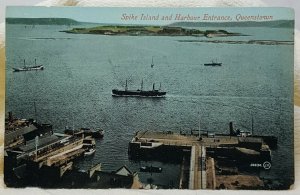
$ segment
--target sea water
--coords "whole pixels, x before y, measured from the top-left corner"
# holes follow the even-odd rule
[[[244,130],[251,131],[253,117],[253,133],[257,135],[272,135],[278,137],[278,150],[272,151],[273,163],[271,171],[264,173],[264,178],[293,180],[293,159],[293,45],[228,44],[224,43],[190,42],[181,42],[185,40],[193,41],[230,40],[264,40],[293,41],[293,29],[283,28],[221,28],[230,32],[242,33],[250,36],[205,38],[207,37],[163,36],[113,36],[82,34],[68,34],[60,31],[73,28],[69,26],[38,25],[32,26],[8,24],[6,36],[6,112],[11,111],[19,118],[36,118],[38,122],[52,124],[55,132],[63,133],[65,126],[100,128],[105,130],[105,138],[96,141],[96,155],[78,163],[81,168],[86,169],[97,163],[102,163],[102,170],[113,171],[124,165],[137,172],[141,166],[158,166],[164,168],[161,174],[139,173],[142,182],[156,184],[165,187],[178,186],[180,165],[155,161],[145,162],[137,162],[128,160],[127,145],[137,131],[143,130],[176,132],[197,129],[200,120],[201,130],[219,133],[229,133],[228,123],[234,120],[235,127]],[[110,91],[115,88],[124,90],[126,79],[128,83],[128,89],[140,89],[142,79],[144,90],[151,90],[153,83],[168,93],[165,98],[135,98],[131,97],[113,98]],[[45,67],[44,71],[13,72],[12,67],[22,67],[24,58],[28,66],[33,65],[35,59]],[[203,66],[214,60],[223,63],[221,67]],[[155,65],[151,68],[152,57]],[[33,106],[36,102],[36,114]]]

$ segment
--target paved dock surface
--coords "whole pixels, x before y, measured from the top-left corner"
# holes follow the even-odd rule
[[[185,170],[189,171],[184,179],[185,188],[192,189],[219,189],[223,188],[234,189],[238,189],[242,186],[248,186],[255,189],[261,189],[263,185],[258,176],[246,175],[216,175],[215,164],[215,159],[206,156],[206,149],[212,148],[223,147],[234,148],[246,155],[253,155],[260,156],[260,151],[264,151],[267,155],[270,150],[268,145],[264,142],[264,137],[241,136],[220,134],[203,134],[200,136],[194,133],[190,135],[175,133],[171,131],[158,132],[152,131],[142,131],[136,133],[135,137],[132,139],[132,143],[137,143],[139,147],[143,148],[145,150],[163,146],[178,148],[180,148],[185,151],[190,151],[190,162],[186,165],[190,167]],[[224,177],[232,182],[223,182]],[[182,187],[183,185],[178,186]]]
[[[218,184],[215,173],[215,163],[213,159],[206,159],[206,148],[209,147],[211,148],[220,146],[221,145],[235,145],[239,144],[239,140],[242,144],[245,140],[250,143],[259,143],[263,144],[263,140],[259,138],[249,137],[242,137],[226,135],[215,135],[211,136],[203,135],[201,137],[196,135],[183,135],[169,131],[164,132],[144,131],[140,131],[142,132],[137,132],[135,136],[132,141],[134,142],[149,143],[156,143],[151,146],[158,146],[163,145],[183,147],[191,147],[190,167],[189,172],[189,179],[188,188],[191,189],[215,189]]]
[[[207,168],[206,156],[206,146],[215,147],[221,144],[238,144],[238,137],[226,136],[216,136],[212,138],[206,137],[202,137],[200,140],[200,137],[193,135],[182,135],[173,133],[163,132],[151,132],[145,131],[147,132],[139,132],[136,134],[135,141],[144,142],[158,142],[165,145],[184,146],[191,146],[190,172],[189,177],[189,189],[207,189],[207,180],[214,186],[215,181],[215,177],[213,175],[214,171],[210,170],[213,168],[211,164]],[[208,168],[208,172],[211,174],[207,174],[207,170]]]
[[[226,135],[223,135],[211,137],[202,137],[200,140],[199,136],[191,135],[182,135],[174,133],[160,132],[156,132],[144,131],[142,132],[138,132],[136,136],[137,141],[144,142],[152,142],[150,141],[159,142],[168,145],[189,146],[196,145],[200,144],[204,146],[216,146],[222,144],[238,144],[238,141],[239,137]]]

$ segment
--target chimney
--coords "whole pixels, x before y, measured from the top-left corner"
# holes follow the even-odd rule
[[[8,116],[9,114],[8,119],[11,123],[13,121],[13,117],[12,112],[8,112]]]
[[[235,135],[235,132],[233,128],[233,124],[232,120],[229,124],[230,135],[232,136]]]

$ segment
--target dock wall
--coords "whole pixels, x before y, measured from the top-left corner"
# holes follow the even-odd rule
[[[153,160],[153,159],[171,162],[181,162],[183,158],[184,152],[184,150],[190,151],[191,147],[189,146],[169,145],[163,145],[153,148],[141,148],[139,143],[130,143],[129,146],[128,150],[128,154],[130,159]]]

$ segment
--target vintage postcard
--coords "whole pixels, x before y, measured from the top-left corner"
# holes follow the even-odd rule
[[[4,178],[7,187],[76,188],[106,189],[111,188],[150,189],[237,189],[282,190],[289,189],[294,182],[293,72],[294,68],[294,11],[287,8],[108,8],[58,7],[8,7],[6,11],[6,100]]]

